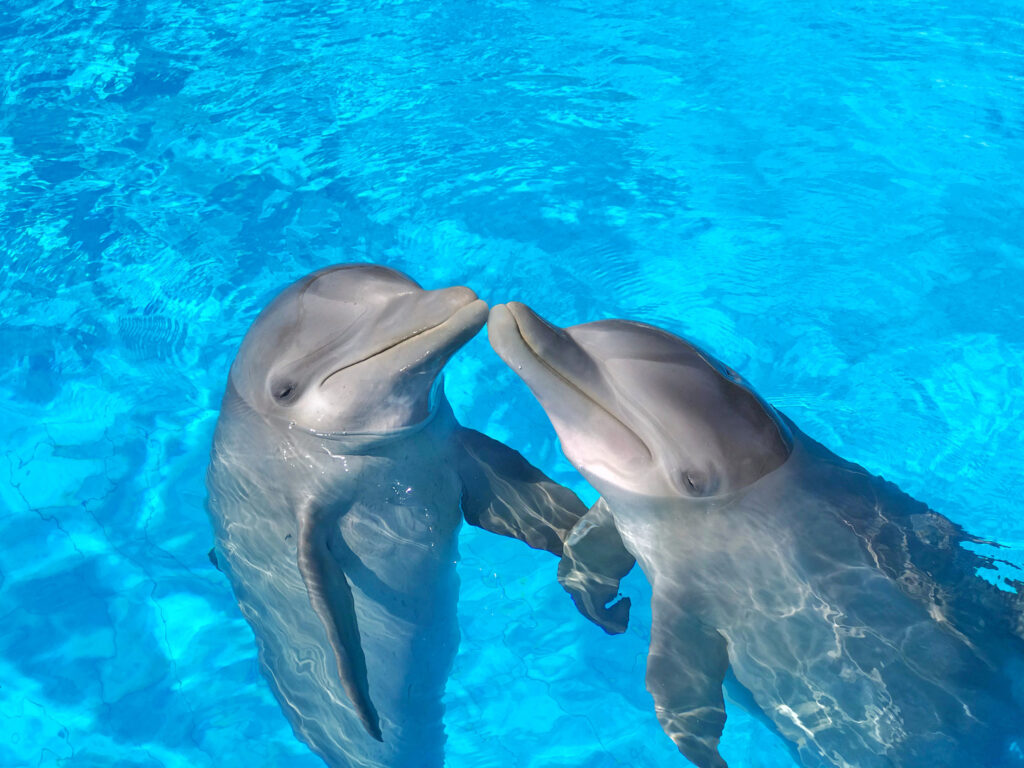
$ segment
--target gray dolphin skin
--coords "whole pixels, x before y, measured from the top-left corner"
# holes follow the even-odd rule
[[[243,613],[255,633],[263,673],[296,734],[333,768],[439,768],[444,764],[443,691],[457,648],[457,533],[462,519],[561,556],[563,538],[586,511],[574,494],[551,481],[505,445],[458,425],[443,394],[440,372],[448,359],[484,325],[488,309],[468,287],[425,290],[404,274],[377,265],[351,264],[321,269],[286,288],[261,313],[246,334],[231,370],[216,429],[207,479],[208,509],[216,536],[216,562],[227,574]]]
[[[583,613],[611,634],[625,630],[629,606],[625,599],[608,607],[635,559],[652,585],[652,625],[646,680],[660,723],[684,756],[701,768],[725,766],[717,749],[725,721],[723,681],[731,697],[771,723],[803,766],[851,768],[1020,767],[1024,760],[1024,582],[1003,591],[976,575],[995,563],[961,545],[983,543],[892,484],[831,453],[760,398],[740,375],[691,343],[651,325],[614,319],[558,329],[518,302],[493,307],[488,323],[491,345],[533,391],[556,429],[565,455],[602,496],[567,538],[558,577]]]

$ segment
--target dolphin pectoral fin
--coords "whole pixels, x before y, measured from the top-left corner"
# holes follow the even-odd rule
[[[610,511],[602,498],[575,526],[566,541],[562,558],[558,570],[558,579],[563,588],[569,592],[578,610],[589,619],[610,634],[620,634],[626,631],[631,603],[629,598],[622,598],[609,607],[605,607],[618,595],[620,581],[633,567],[635,559],[625,548]]]
[[[335,657],[340,681],[358,716],[369,734],[378,741],[383,741],[378,716],[370,698],[365,657],[362,649],[351,588],[343,572],[329,550],[325,533],[306,516],[300,519],[298,550],[298,566],[312,606],[323,624]]]
[[[699,768],[726,768],[727,764],[718,752],[718,745],[722,735],[726,718],[722,685],[729,665],[726,641],[719,632],[693,620],[665,625],[655,605],[647,667],[646,684],[654,699],[656,715],[663,728],[682,754]]]
[[[454,436],[461,449],[457,451],[458,470],[463,484],[462,509],[467,522],[488,531],[518,539],[533,547],[561,556],[565,537],[587,510],[572,491],[553,481],[511,448],[474,430],[459,428]]]
[[[208,551],[207,555],[210,562],[218,571],[222,571],[219,562],[216,552],[216,548],[214,547]]]

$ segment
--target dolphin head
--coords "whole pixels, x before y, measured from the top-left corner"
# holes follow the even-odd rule
[[[735,371],[684,339],[647,324],[623,320],[603,320],[562,329],[552,325],[521,303],[514,302],[492,308],[488,324],[490,342],[498,354],[531,388],[554,425],[566,456],[606,499],[624,492],[655,497],[709,498],[737,492],[783,464],[792,450],[792,438],[780,417]]]
[[[286,288],[261,312],[245,336],[230,373],[231,382],[241,397],[260,414],[318,433],[358,433],[383,434],[420,423],[430,416],[436,403],[441,369],[450,357],[483,326],[488,308],[465,286],[426,291],[408,276],[387,267],[365,264],[344,264],[318,270]]]

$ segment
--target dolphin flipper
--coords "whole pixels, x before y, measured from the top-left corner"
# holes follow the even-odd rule
[[[335,655],[340,681],[358,716],[369,734],[379,741],[383,741],[378,715],[370,699],[366,664],[359,633],[351,588],[344,573],[328,548],[326,533],[323,525],[318,525],[314,514],[307,511],[299,517],[298,567],[306,588],[311,605],[323,624]]]
[[[683,755],[698,768],[726,768],[727,764],[718,752],[718,744],[722,735],[726,718],[722,685],[729,665],[726,639],[718,632],[692,619],[681,621],[666,621],[665,611],[660,611],[656,595],[646,678],[646,685],[654,700],[656,714],[661,725]]]
[[[635,563],[635,559],[625,548],[607,504],[602,497],[574,528],[566,541],[563,556],[558,569],[558,579],[563,588],[570,593],[577,608],[586,617],[610,634],[620,634],[626,630],[631,602],[628,597],[615,602],[610,608],[606,607],[618,594],[620,580],[629,572]]]
[[[572,491],[553,481],[514,450],[472,429],[461,428],[456,431],[455,442],[462,450],[457,451],[457,466],[463,484],[462,509],[467,522],[488,531],[518,539],[533,547],[561,556],[565,537],[587,510]]]

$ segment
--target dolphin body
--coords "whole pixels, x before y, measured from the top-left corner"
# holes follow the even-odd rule
[[[208,509],[216,537],[215,563],[227,573],[243,613],[255,633],[262,670],[297,736],[334,768],[438,768],[443,765],[443,691],[457,648],[457,532],[462,520],[561,555],[563,538],[586,510],[578,499],[503,445],[458,425],[443,394],[440,373],[447,359],[483,326],[488,308],[466,287],[427,291],[399,272],[375,265],[341,265],[317,271],[286,288],[261,313],[246,334],[231,370],[214,438],[207,479]]]
[[[1011,582],[1017,593],[1001,590],[975,575],[994,562],[960,546],[981,541],[888,482],[829,452],[760,398],[741,376],[691,343],[653,326],[612,319],[559,329],[519,303],[494,306],[488,323],[491,345],[534,392],[555,427],[566,456],[602,496],[568,537],[558,577],[583,613],[610,633],[625,631],[629,598],[605,607],[617,596],[619,581],[637,561],[652,586],[652,625],[646,679],[659,721],[684,756],[701,768],[726,766],[717,749],[725,721],[722,680],[732,679],[754,713],[769,720],[804,767],[929,768],[1021,766],[1024,740],[1024,582]]]

